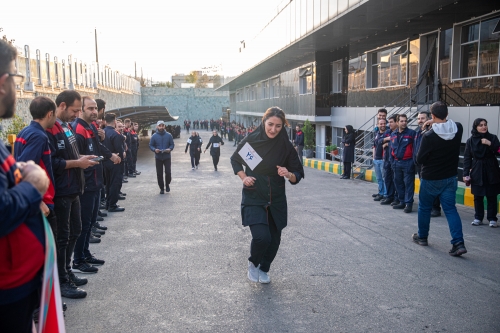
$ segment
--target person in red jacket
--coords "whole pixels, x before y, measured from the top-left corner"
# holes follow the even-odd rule
[[[27,333],[32,331],[32,321],[33,311],[39,306],[39,295],[41,284],[41,278],[45,257],[45,240],[44,227],[40,207],[42,199],[49,185],[49,179],[45,171],[32,161],[15,164],[15,160],[4,145],[0,142],[0,217],[0,283],[0,328],[2,332]],[[23,76],[16,74],[15,61],[17,54],[16,49],[4,41],[0,39],[0,119],[10,118],[15,114],[16,94],[16,85],[21,85],[23,81]]]

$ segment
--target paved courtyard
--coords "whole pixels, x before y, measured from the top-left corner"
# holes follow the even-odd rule
[[[408,215],[372,201],[371,194],[376,192],[376,184],[355,180],[340,180],[339,176],[306,168],[306,178],[297,186],[287,185],[289,220],[282,236],[282,244],[270,273],[272,281],[268,286],[252,283],[245,277],[251,237],[248,228],[242,227],[240,218],[241,182],[233,173],[228,159],[234,150],[232,141],[223,146],[219,172],[214,172],[209,152],[202,154],[200,168],[192,172],[188,154],[183,154],[187,136],[184,130],[173,151],[171,192],[161,196],[156,181],[154,158],[146,140],[141,141],[138,168],[143,173],[122,187],[128,198],[120,203],[126,210],[122,213],[110,213],[103,224],[109,227],[101,244],[91,244],[91,252],[106,261],[97,274],[88,275],[87,298],[82,300],[67,300],[66,325],[68,333],[83,332],[388,332],[500,332],[500,282],[500,228],[472,227],[473,208],[459,206],[468,253],[456,259],[448,255],[450,237],[445,217],[432,219],[428,248],[411,242],[411,234],[417,230],[417,201],[413,213]],[[209,132],[201,131],[203,141],[208,142]]]

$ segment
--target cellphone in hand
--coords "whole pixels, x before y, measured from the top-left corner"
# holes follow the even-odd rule
[[[98,162],[102,161],[104,159],[103,156],[98,156],[98,157],[91,159],[91,161]]]

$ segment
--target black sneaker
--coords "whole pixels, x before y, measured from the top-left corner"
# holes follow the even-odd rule
[[[104,213],[99,210],[98,212],[98,216],[103,217],[107,217],[107,213]],[[105,205],[104,206],[105,208]]]
[[[441,216],[441,211],[433,210],[431,212],[431,217],[437,217]]]
[[[85,278],[81,278],[77,276],[71,271],[68,273],[69,279],[70,281],[77,286],[79,286],[84,285],[88,283],[88,280]]]
[[[130,178],[136,178],[136,175],[133,173],[129,173],[128,176]]]
[[[120,195],[124,196],[128,195],[126,193],[120,192],[119,193]]]
[[[162,191],[161,189],[160,194],[164,194],[165,193],[163,189]]]
[[[411,204],[409,204],[405,206],[404,211],[406,213],[411,213],[412,211],[413,205]]]
[[[142,174],[140,173],[142,172],[140,172],[136,170],[135,169],[135,174],[138,175]]]
[[[61,296],[64,297],[75,299],[85,298],[87,296],[87,292],[79,288],[74,284],[71,282],[65,282],[60,285]]]
[[[103,235],[106,233],[104,232],[106,231],[102,230],[97,229],[95,226],[93,227],[91,232],[97,235]]]
[[[375,193],[377,194],[372,194],[373,199],[374,198],[380,195],[378,194],[380,193]]]
[[[85,261],[89,264],[95,266],[102,266],[105,262],[104,260],[98,259],[92,255],[92,256],[85,258]]]
[[[412,236],[412,240],[416,243],[423,246],[428,246],[428,243],[427,238],[420,238],[418,235],[418,233],[414,233]]]
[[[390,205],[392,203],[393,199],[391,198],[384,198],[386,199],[382,199],[380,202],[381,205]]]
[[[124,196],[118,196],[118,200],[126,200],[126,197]]]
[[[89,239],[89,243],[100,243],[101,241],[102,240],[98,238],[93,236],[92,234]]]
[[[384,198],[383,197],[382,195],[378,195],[372,200],[376,201],[380,201]]]
[[[168,184],[166,187],[166,192],[170,192],[170,188]]]
[[[91,237],[100,238],[101,238],[101,234],[97,233],[91,232]]]
[[[407,206],[403,203],[399,203],[401,204],[395,205],[394,204],[393,209],[403,209]]]
[[[460,243],[453,244],[453,246],[449,253],[452,256],[460,256],[463,254],[467,253],[467,251],[465,247],[463,242],[458,242]]]
[[[96,219],[97,222],[101,222],[104,221],[104,218],[100,216],[97,216]]]
[[[72,269],[73,271],[82,273],[91,274],[96,273],[98,272],[98,268],[94,267],[86,262],[87,261],[82,261],[81,263],[75,264],[75,262],[73,262]]]
[[[400,203],[400,201],[398,200],[394,200],[391,204],[391,206],[399,205]]]

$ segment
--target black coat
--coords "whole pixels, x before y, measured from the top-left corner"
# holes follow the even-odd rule
[[[464,154],[463,171],[463,176],[470,176],[471,185],[481,186],[485,186],[488,184],[495,184],[500,183],[500,169],[495,154],[498,150],[500,146],[500,143],[496,135],[492,135],[491,145],[490,145],[485,154],[484,158],[480,159],[474,157],[471,144],[471,137],[467,141]]]
[[[355,137],[353,133],[350,133],[345,135],[341,142],[344,145],[342,157],[343,157],[343,162],[352,163],[354,162],[355,142]],[[350,144],[347,147],[346,144]]]
[[[202,145],[202,144],[199,137],[197,136],[191,136],[187,142],[185,150],[186,153],[189,147],[190,151],[190,154],[193,154],[198,153],[198,149],[200,149],[201,151]]]
[[[207,150],[210,146],[210,155],[213,156],[220,156],[220,145],[224,145],[222,138],[217,135],[218,136],[212,136],[209,141],[206,147]],[[214,147],[213,144],[215,143],[219,144],[219,147]]]

